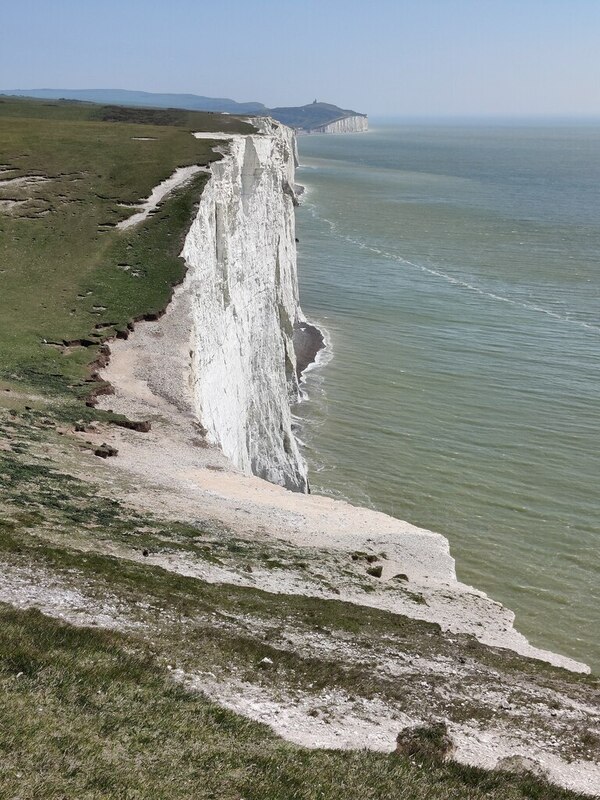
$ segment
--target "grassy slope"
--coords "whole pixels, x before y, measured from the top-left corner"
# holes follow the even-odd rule
[[[0,198],[26,199],[10,214],[0,213],[0,444],[0,555],[5,569],[51,576],[51,581],[79,590],[99,606],[109,598],[142,626],[127,634],[69,627],[36,613],[2,608],[0,623],[0,675],[4,700],[0,705],[0,797],[89,798],[324,798],[561,798],[576,797],[531,779],[369,753],[309,752],[286,744],[266,730],[175,686],[164,669],[168,658],[189,669],[237,669],[242,676],[255,673],[257,660],[268,652],[278,659],[273,687],[340,686],[397,697],[408,689],[396,683],[374,683],[368,672],[273,646],[272,634],[224,626],[227,614],[291,628],[349,632],[369,650],[390,634],[417,651],[445,646],[433,626],[341,603],[271,595],[255,590],[208,584],[106,555],[112,547],[183,549],[217,563],[236,553],[241,562],[281,559],[281,554],[226,538],[219,546],[207,532],[136,515],[114,502],[94,496],[94,488],[56,470],[57,453],[75,460],[82,443],[60,435],[66,404],[72,415],[84,415],[80,396],[97,346],[60,349],[41,341],[93,337],[98,323],[108,324],[97,339],[123,328],[132,318],[162,309],[184,269],[177,253],[204,178],[168,198],[159,211],[132,233],[100,228],[102,223],[113,223],[130,213],[116,203],[137,201],[177,166],[214,159],[207,144],[190,136],[194,129],[248,130],[245,124],[227,117],[181,112],[135,110],[13,100],[0,102],[0,163],[12,168],[0,180],[35,173],[52,179],[31,187],[0,188]],[[538,668],[541,687],[568,679],[546,667]],[[587,679],[571,676],[573,691],[587,697],[596,689]],[[495,657],[484,648],[471,643],[482,659]],[[155,141],[135,142],[132,136],[153,136]],[[534,669],[517,658],[515,670]],[[26,395],[33,386],[38,397]]]
[[[310,130],[334,121],[343,117],[356,115],[358,112],[346,109],[342,109],[334,105],[325,103],[312,103],[299,107],[285,107],[275,108],[270,110],[274,118],[290,126]]]
[[[532,778],[511,776],[432,761],[366,752],[308,751],[282,742],[264,727],[241,718],[174,684],[156,665],[151,651],[126,635],[65,626],[34,611],[19,612],[0,605],[0,677],[4,697],[0,712],[0,791],[3,797],[35,798],[154,798],[218,798],[222,800],[364,800],[368,798],[419,800],[451,800],[460,798],[500,800],[572,798],[576,795],[549,788]]]
[[[469,637],[444,636],[437,625],[339,601],[268,593],[254,588],[212,583],[166,571],[145,561],[131,562],[125,552],[182,553],[221,566],[291,565],[296,555],[273,544],[238,539],[233,531],[213,529],[210,520],[186,525],[136,513],[98,494],[94,486],[67,475],[44,455],[73,447],[66,436],[57,436],[52,408],[0,412],[0,446],[9,441],[11,450],[0,450],[0,565],[6,580],[18,573],[42,589],[42,597],[58,596],[60,614],[87,609],[87,623],[109,608],[127,633],[74,630],[40,615],[4,609],[0,616],[0,674],[3,696],[0,717],[0,797],[128,797],[323,798],[492,798],[572,798],[576,795],[527,778],[474,770],[455,765],[369,753],[309,752],[284,743],[260,726],[218,709],[199,695],[186,693],[167,678],[167,663],[192,674],[220,675],[265,686],[275,696],[313,695],[317,707],[322,692],[339,691],[356,697],[378,698],[408,712],[423,705],[418,674],[386,677],[372,667],[389,650],[415,658],[450,660],[462,652],[472,679],[483,668],[496,690],[508,682],[519,692],[523,678],[530,683],[532,733],[542,722],[533,703],[552,704],[555,692],[588,705],[596,703],[598,681],[484,646]],[[499,713],[463,698],[449,699],[434,712],[455,721],[500,719]],[[360,659],[347,661],[334,651],[321,655],[289,644],[289,636],[324,637],[342,649],[349,635]],[[565,732],[573,739],[573,757],[591,758],[589,731],[576,728]],[[257,666],[265,655],[277,665],[264,674]],[[75,606],[60,601],[61,593],[76,592]]]
[[[58,99],[62,98],[104,104],[120,104],[130,106],[181,108],[193,110],[224,112],[235,114],[258,114],[267,112],[266,106],[259,102],[245,102],[239,103],[228,98],[215,98],[192,94],[168,93],[160,93],[118,89],[98,89],[84,90],[55,89],[21,90],[17,91],[2,89],[0,93],[6,92],[11,95],[15,94],[44,99]]]
[[[181,243],[206,176],[201,174],[189,186],[173,195],[141,226],[121,232],[114,229],[114,224],[132,213],[118,203],[133,203],[148,196],[152,188],[181,165],[206,164],[220,157],[211,151],[211,142],[191,137],[191,130],[250,131],[252,127],[229,116],[184,111],[125,109],[68,103],[5,99],[0,104],[0,165],[9,170],[0,176],[0,199],[27,200],[7,213],[0,210],[0,379],[83,394],[86,367],[96,354],[96,348],[77,347],[65,352],[42,342],[80,339],[101,340],[137,316],[162,309],[168,301],[173,285],[182,279],[184,266],[179,256]],[[25,187],[2,182],[30,175],[47,177],[51,180]],[[152,137],[154,141],[137,141],[132,137]]]

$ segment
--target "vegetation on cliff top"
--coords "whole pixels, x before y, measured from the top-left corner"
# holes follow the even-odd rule
[[[190,184],[168,197],[142,226],[117,231],[115,224],[131,215],[132,205],[149,196],[151,189],[183,165],[206,164],[221,157],[213,152],[211,141],[192,137],[192,130],[250,132],[252,127],[230,116],[177,110],[127,109],[118,107],[5,98],[0,103],[0,379],[7,385],[20,385],[83,395],[87,392],[88,365],[96,358],[101,341],[122,331],[137,317],[160,312],[167,305],[173,286],[183,278],[184,266],[178,254],[206,176],[200,173]]]
[[[271,115],[286,125],[295,128],[309,131],[348,116],[365,116],[353,110],[343,109],[331,104],[318,102],[313,103],[298,107],[283,107],[270,109]]]
[[[21,607],[38,606],[48,615],[0,606],[0,679],[4,700],[0,713],[0,796],[60,798],[179,797],[332,800],[337,797],[436,800],[444,798],[565,800],[578,797],[530,776],[487,772],[444,761],[433,742],[401,754],[308,750],[284,742],[264,727],[222,709],[185,681],[198,675],[198,689],[214,680],[260,686],[273,699],[292,709],[302,699],[325,724],[336,720],[338,698],[349,704],[377,703],[410,715],[427,707],[433,716],[460,722],[525,725],[520,710],[527,707],[532,740],[539,736],[549,715],[577,705],[596,704],[599,681],[479,644],[473,637],[445,634],[434,624],[337,600],[265,592],[257,588],[203,580],[195,575],[206,566],[240,575],[265,569],[323,573],[324,555],[242,536],[208,519],[180,523],[137,512],[106,495],[106,489],[70,474],[86,441],[69,436],[51,404],[30,399],[26,408],[18,392],[0,393],[0,566],[3,576],[2,596]],[[572,758],[594,759],[599,744],[585,724],[563,717],[562,732]],[[466,674],[447,679],[420,669],[419,662],[451,665],[451,671],[462,661]],[[480,698],[509,689],[516,711],[502,710]],[[391,658],[395,663],[415,665],[397,673],[378,668]],[[175,571],[178,558],[191,570],[186,576]],[[265,656],[273,667],[260,669]],[[169,569],[152,562],[162,558]]]
[[[191,94],[171,94],[105,89],[83,90],[49,89],[20,90],[26,96],[45,98],[62,98],[99,103],[126,104],[132,106],[150,106],[158,108],[196,109],[200,110],[241,114],[268,115],[291,127],[306,130],[311,130],[344,117],[362,115],[358,112],[341,108],[333,104],[316,101],[307,105],[269,108],[258,102],[238,103],[226,98],[213,98]]]

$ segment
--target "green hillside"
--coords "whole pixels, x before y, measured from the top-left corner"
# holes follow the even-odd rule
[[[178,254],[206,175],[200,174],[180,191],[173,193],[143,225],[119,232],[114,226],[133,212],[131,206],[150,194],[151,189],[180,167],[195,164],[205,165],[221,157],[212,151],[212,142],[192,137],[192,130],[253,131],[250,125],[229,116],[172,109],[132,109],[67,102],[5,98],[0,103],[0,380],[7,385],[22,384],[82,396],[90,391],[88,365],[96,358],[102,341],[125,329],[134,318],[161,311],[167,303],[173,286],[183,278],[184,265]]]
[[[166,94],[115,89],[90,89],[86,90],[58,89],[35,89],[33,90],[0,90],[0,94],[17,95],[50,99],[68,99],[98,103],[120,104],[137,106],[178,108],[221,112],[237,114],[268,115],[291,127],[304,130],[310,130],[347,116],[361,115],[360,112],[341,108],[333,104],[317,102],[301,106],[267,108],[264,104],[256,102],[239,103],[227,98],[213,98],[192,94]]]
[[[269,109],[270,115],[284,124],[294,128],[305,130],[311,130],[347,116],[365,116],[358,112],[341,108],[336,105],[314,101],[313,103],[297,107],[281,107]]]
[[[44,99],[69,99],[104,104],[121,104],[131,106],[137,106],[171,108],[183,108],[191,110],[222,112],[237,114],[265,113],[266,108],[262,103],[256,102],[239,103],[228,98],[214,98],[194,94],[156,93],[119,89],[43,89],[24,90],[20,89],[0,90],[0,94],[13,95]]]

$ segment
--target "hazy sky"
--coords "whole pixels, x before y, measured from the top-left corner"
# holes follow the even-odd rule
[[[600,114],[600,0],[0,0],[0,88],[125,88],[225,96],[241,101],[258,100],[270,106],[302,104],[316,98],[373,114]]]

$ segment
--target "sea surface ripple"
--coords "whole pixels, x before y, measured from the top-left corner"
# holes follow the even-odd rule
[[[334,358],[306,375],[307,400],[296,408],[314,489],[366,504],[448,536],[460,578],[490,593],[517,613],[517,626],[536,644],[563,652],[600,668],[600,502],[598,489],[600,474],[600,124],[481,124],[382,125],[369,134],[302,137],[300,181],[308,188],[297,218],[302,307],[328,331]]]

